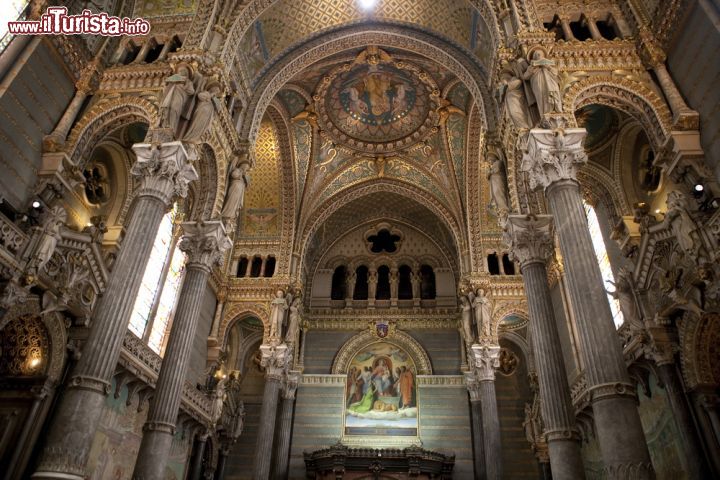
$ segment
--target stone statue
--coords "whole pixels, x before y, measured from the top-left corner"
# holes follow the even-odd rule
[[[223,376],[219,381],[215,389],[212,407],[212,413],[213,423],[217,423],[221,416],[226,396],[225,389],[226,389],[227,377]]]
[[[300,300],[299,296],[296,296],[290,305],[289,310],[289,321],[287,332],[285,338],[285,342],[289,344],[296,344],[298,337],[300,325]]]
[[[195,93],[190,70],[187,66],[181,65],[176,73],[165,79],[166,87],[160,107],[160,122],[162,127],[172,129],[173,132],[177,132],[181,118],[186,113],[186,109],[188,102]]]
[[[483,288],[478,288],[476,295],[472,296],[471,299],[474,310],[475,322],[479,337],[484,338],[491,338],[492,310],[492,305]]]
[[[690,256],[693,260],[697,261],[700,254],[703,250],[702,240],[700,234],[698,225],[690,214],[685,195],[678,191],[671,191],[667,198],[667,203],[668,209],[665,216],[665,221],[670,225],[679,245],[683,252]]]
[[[490,168],[487,177],[489,182],[491,198],[491,205],[495,207],[498,212],[509,212],[509,206],[504,168],[503,163],[498,154],[490,152],[489,157]]]
[[[560,112],[562,109],[558,73],[555,62],[545,57],[545,53],[541,49],[537,49],[532,54],[532,58],[523,75],[523,79],[529,81],[534,98],[534,103],[536,103],[541,119],[546,113],[555,112]]]
[[[346,290],[345,295],[346,299],[351,300],[353,299],[355,286],[357,278],[357,273],[353,270],[347,271],[346,280]]]
[[[390,272],[389,278],[390,286],[390,295],[391,299],[397,299],[399,291],[399,275],[397,269],[393,268]]]
[[[462,333],[466,344],[470,344],[474,342],[474,335],[472,329],[472,306],[467,296],[461,295],[460,297],[461,309]]]
[[[67,214],[64,208],[60,206],[50,208],[41,225],[41,235],[36,248],[35,259],[36,264],[34,268],[35,272],[40,272],[43,268],[51,259],[61,238],[60,230],[67,220]]]
[[[221,214],[222,218],[235,218],[238,211],[242,208],[243,204],[245,190],[249,183],[247,175],[250,165],[247,161],[247,154],[241,158],[240,163],[231,171],[230,178],[230,184],[228,188]]]
[[[209,128],[215,115],[216,109],[215,101],[216,97],[220,92],[220,86],[217,84],[212,84],[209,89],[198,93],[197,98],[197,104],[190,119],[189,125],[181,139],[191,143],[198,143],[203,135]]]
[[[378,275],[376,270],[370,270],[368,274],[368,300],[374,300],[376,297],[378,279]]]
[[[531,406],[530,402],[525,404],[525,418],[523,422],[523,427],[525,432],[526,438],[531,445],[535,446],[536,442],[543,437],[542,426],[539,413],[539,403],[536,396]]]
[[[271,302],[270,325],[269,338],[272,340],[278,340],[281,338],[282,328],[284,322],[285,312],[288,308],[288,303],[285,294],[281,289],[276,292],[276,296]]]
[[[415,272],[411,272],[410,279],[411,284],[412,288],[412,293],[413,299],[417,299],[419,301],[421,298],[421,284],[422,280],[420,274]]]
[[[517,76],[511,71],[506,69],[501,73],[500,86],[498,89],[499,99],[504,105],[510,119],[516,128],[521,129],[530,129],[533,125],[531,114],[528,105],[528,101],[524,91],[525,87],[522,79]]]
[[[614,291],[605,290],[612,296],[619,301],[621,311],[624,319],[633,331],[640,331],[644,329],[644,326],[637,304],[630,271],[626,267],[620,268],[616,277],[616,282],[610,282],[614,287]]]

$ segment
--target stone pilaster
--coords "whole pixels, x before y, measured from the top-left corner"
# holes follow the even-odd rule
[[[473,458],[475,477],[476,480],[484,480],[487,478],[485,468],[485,459],[484,440],[482,418],[482,407],[479,382],[473,372],[466,372],[465,377],[465,381],[470,398],[473,441]]]
[[[530,332],[542,401],[540,407],[544,423],[552,474],[555,480],[585,479],[585,475],[580,448],[580,438],[577,430],[556,321],[548,284],[546,264],[553,254],[552,216],[546,215],[536,216],[510,215],[505,226],[505,241],[510,247],[513,255],[520,264],[530,313]]]
[[[278,423],[278,434],[276,442],[274,469],[273,477],[278,480],[282,480],[287,478],[289,459],[290,445],[295,397],[300,377],[300,372],[294,371],[288,373],[283,382],[281,394],[280,417]]]
[[[588,226],[577,179],[577,169],[588,160],[582,143],[587,132],[583,129],[557,129],[553,130],[537,129],[530,130],[528,149],[523,158],[521,169],[528,173],[531,188],[544,188],[550,211],[555,219],[572,305],[576,319],[597,434],[608,478],[641,480],[655,478],[636,404],[635,390],[629,380],[618,336],[616,332]]]
[[[186,196],[189,182],[197,178],[197,173],[188,161],[186,152],[180,141],[157,145],[137,144],[132,147],[138,157],[131,172],[140,179],[140,184],[133,201],[124,240],[107,284],[107,294],[100,299],[95,309],[88,338],[79,361],[72,373],[53,419],[37,471],[33,478],[48,478],[81,479],[85,477],[85,469],[90,449],[110,387],[110,382],[118,360],[122,343],[147,262],[162,218],[176,196]]]
[[[266,371],[266,380],[263,397],[255,452],[252,478],[258,480],[266,480],[270,478],[270,468],[273,463],[272,452],[278,398],[289,355],[288,348],[284,343],[279,345],[261,345],[260,349],[261,355],[261,365]]]
[[[495,372],[499,365],[500,345],[482,345],[476,344],[471,347],[474,367],[474,373],[478,382],[482,415],[483,439],[485,459],[485,471],[487,480],[498,480],[503,477],[502,462],[502,450],[500,425],[495,386]]]
[[[137,479],[151,479],[163,477],[169,455],[185,379],[186,371],[191,352],[202,303],[206,290],[208,277],[213,266],[221,264],[224,253],[231,245],[221,221],[209,221],[207,222],[187,222],[182,225],[184,234],[179,244],[179,249],[187,254],[186,271],[166,350],[147,421],[144,426],[142,440],[133,475]]]

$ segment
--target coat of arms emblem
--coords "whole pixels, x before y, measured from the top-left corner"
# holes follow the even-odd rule
[[[375,323],[376,330],[376,334],[377,334],[379,338],[385,338],[388,336],[389,330],[389,324],[384,321],[380,321]]]

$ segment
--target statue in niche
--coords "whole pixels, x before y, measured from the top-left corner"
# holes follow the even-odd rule
[[[413,299],[421,300],[421,287],[422,279],[420,274],[412,271],[410,275],[410,280],[412,288],[412,295]]]
[[[285,294],[281,289],[276,292],[276,297],[272,300],[269,327],[269,339],[272,341],[279,341],[281,337],[282,327],[284,323],[285,313],[288,308],[288,301]]]
[[[36,273],[40,272],[51,259],[61,238],[60,230],[67,220],[67,214],[64,208],[60,206],[55,206],[50,209],[41,225],[41,234],[36,248],[35,259],[36,263],[34,269]]]
[[[215,115],[217,107],[216,103],[220,90],[220,85],[216,83],[212,83],[209,88],[197,94],[197,104],[189,121],[189,125],[181,139],[191,143],[199,143],[202,136],[209,128]]]
[[[181,118],[186,116],[192,105],[190,101],[195,93],[195,89],[191,77],[191,72],[188,66],[181,65],[177,68],[177,72],[166,79],[166,86],[160,108],[160,123],[161,127],[168,128],[177,133]]]
[[[530,100],[530,105],[536,104],[541,118],[547,113],[562,111],[561,98],[558,73],[555,62],[546,58],[543,50],[538,48],[531,53],[532,58],[522,77],[525,80],[529,81],[533,96]]]
[[[497,91],[499,99],[504,105],[510,119],[516,128],[521,129],[530,129],[533,125],[532,119],[528,104],[528,99],[525,90],[525,85],[521,78],[521,73],[516,73],[509,69],[505,69],[501,74],[500,80],[501,84]]]
[[[89,202],[97,205],[106,202],[109,197],[109,184],[102,171],[101,167],[96,164],[84,170],[83,175],[85,179],[85,191],[86,197]]]
[[[390,270],[389,278],[390,286],[390,295],[391,299],[397,299],[399,291],[399,273],[397,269],[394,268]]]
[[[614,291],[606,290],[608,294],[619,301],[621,311],[623,315],[624,321],[628,323],[632,331],[637,332],[644,330],[644,324],[640,315],[631,276],[631,272],[625,267],[621,267],[617,273],[615,282],[607,281],[614,287]]]
[[[491,198],[491,204],[499,212],[509,212],[509,206],[507,190],[507,183],[504,170],[504,165],[500,157],[497,153],[493,152],[489,154],[489,161],[490,167],[487,177],[489,182]]]
[[[665,220],[671,227],[680,248],[696,262],[703,250],[702,240],[700,234],[698,225],[690,214],[685,195],[678,191],[673,191],[668,195],[667,202],[668,209],[665,216]]]
[[[492,305],[490,300],[486,294],[484,288],[479,288],[475,295],[470,294],[470,299],[473,305],[476,328],[480,338],[491,338],[492,309]]]
[[[346,299],[351,300],[353,299],[353,296],[357,279],[357,275],[355,270],[351,270],[347,272],[346,281],[346,290],[345,295]]]
[[[212,415],[213,423],[217,423],[220,418],[222,414],[223,406],[227,395],[225,391],[227,382],[228,381],[227,376],[223,376],[218,382],[215,389],[213,402],[212,407]]]
[[[472,306],[469,299],[465,294],[460,296],[461,311],[461,315],[462,331],[464,340],[466,344],[472,344],[474,341],[474,335],[472,329]]]
[[[221,218],[235,218],[239,210],[243,207],[245,190],[249,184],[247,173],[250,167],[247,154],[243,154],[236,165],[232,170],[230,174],[230,184],[228,188],[221,214]]]
[[[378,279],[378,275],[377,270],[369,270],[368,275],[368,300],[375,300],[376,296]]]
[[[285,342],[289,344],[296,344],[298,339],[300,324],[300,299],[297,295],[292,301],[289,308],[289,314],[288,327],[287,332],[285,338]]]

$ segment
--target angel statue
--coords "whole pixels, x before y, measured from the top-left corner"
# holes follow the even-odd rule
[[[492,311],[492,305],[490,300],[486,294],[484,288],[479,288],[476,294],[471,296],[471,300],[474,310],[475,322],[479,337],[487,339],[491,337]]]
[[[293,344],[297,343],[300,325],[300,297],[296,296],[292,301],[289,308],[289,312],[288,327],[287,332],[285,336],[285,342],[289,344]]]
[[[41,225],[41,235],[36,247],[34,272],[39,273],[48,262],[52,257],[61,238],[60,230],[67,219],[67,214],[64,208],[60,206],[54,206],[46,215]]]
[[[288,308],[288,301],[283,290],[278,290],[275,297],[271,303],[270,323],[269,339],[279,341],[281,337],[282,329],[284,322],[285,312]]]
[[[528,104],[528,99],[525,92],[525,86],[522,79],[510,69],[506,69],[501,72],[500,81],[501,85],[498,88],[497,92],[499,100],[503,104],[508,116],[516,128],[521,129],[530,129],[533,125],[532,119]]]
[[[161,126],[170,129],[174,132],[177,132],[181,118],[186,112],[188,102],[196,92],[191,77],[191,71],[186,65],[181,65],[177,68],[177,72],[166,79],[166,86],[160,108]]]
[[[230,184],[228,188],[221,214],[222,218],[234,218],[237,214],[238,210],[242,208],[244,199],[244,194],[249,182],[247,175],[250,165],[247,158],[247,154],[244,154],[230,173]]]
[[[203,134],[209,129],[218,107],[216,104],[217,97],[220,93],[220,85],[216,83],[212,83],[208,89],[200,92],[197,96],[197,104],[190,119],[188,127],[182,137],[183,140],[192,143],[198,143]]]
[[[491,152],[488,159],[490,167],[487,177],[489,182],[491,198],[491,205],[495,207],[498,212],[509,212],[509,206],[503,162],[498,154],[494,152]]]
[[[474,342],[474,337],[472,329],[472,306],[469,299],[465,294],[460,296],[461,309],[461,313],[462,331],[464,339],[466,344],[470,344]]]
[[[547,113],[554,112],[561,112],[562,108],[558,72],[554,61],[546,58],[543,49],[536,49],[532,54],[532,58],[523,75],[523,79],[529,81],[534,98],[536,104],[541,118]]]

